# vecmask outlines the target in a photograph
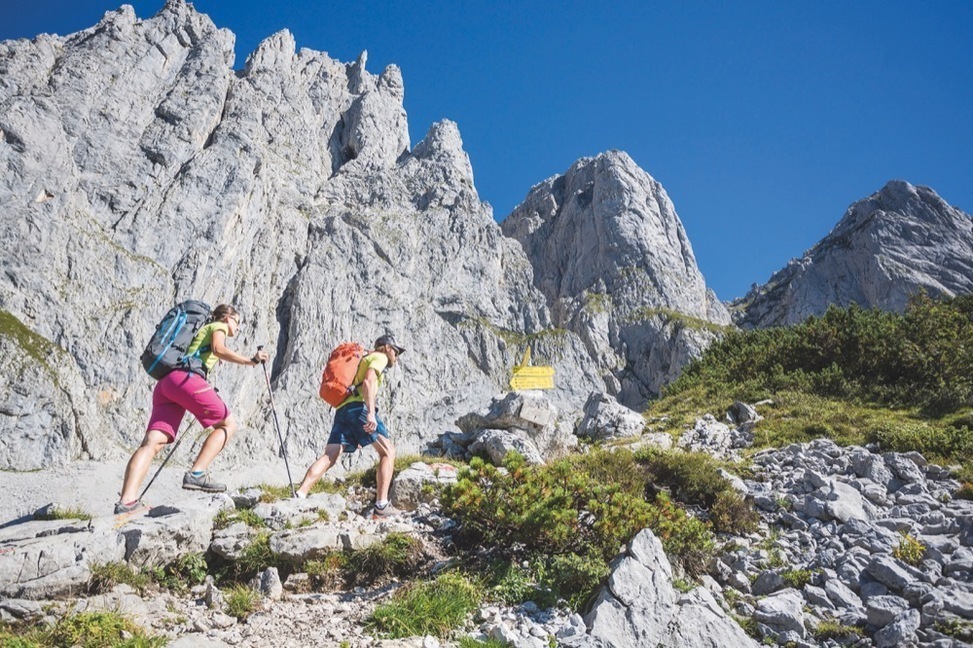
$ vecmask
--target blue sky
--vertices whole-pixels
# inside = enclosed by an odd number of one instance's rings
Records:
[[[413,145],[421,139],[433,122],[448,117],[459,124],[481,198],[492,204],[497,220],[503,219],[537,182],[566,170],[578,158],[620,148],[665,186],[685,226],[706,281],[724,301],[738,297],[826,235],[851,203],[872,193],[892,178],[930,186],[951,204],[971,214],[973,204],[973,2],[820,1],[672,2],[368,2],[197,0],[194,7],[237,35],[237,68],[264,37],[287,27],[299,44],[349,62],[368,49],[368,70],[378,72],[391,62],[402,68]],[[119,3],[102,0],[36,0],[0,3],[0,39],[29,37],[42,32],[67,34],[92,25]],[[132,2],[140,18],[155,15],[164,0]]]

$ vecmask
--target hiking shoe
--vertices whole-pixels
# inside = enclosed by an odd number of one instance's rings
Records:
[[[182,488],[189,490],[199,490],[212,493],[225,492],[227,489],[226,485],[211,480],[207,472],[197,477],[192,474],[192,472],[188,472],[184,474]]]
[[[390,504],[388,504],[382,508],[374,507],[373,511],[372,518],[375,519],[383,517],[389,517],[400,514],[403,512]]]
[[[142,502],[138,500],[129,504],[125,504],[121,502],[117,502],[114,507],[114,514],[117,515],[131,512],[136,510],[143,506]]]

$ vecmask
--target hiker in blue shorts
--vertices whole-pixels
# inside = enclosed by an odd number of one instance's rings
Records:
[[[374,516],[389,516],[400,512],[387,501],[394,467],[395,449],[376,407],[377,391],[382,384],[385,370],[390,366],[394,366],[405,349],[397,345],[393,336],[386,333],[376,340],[373,351],[364,357],[359,364],[354,381],[358,388],[336,408],[334,422],[324,453],[308,469],[306,475],[296,493],[299,498],[306,497],[315,483],[336,463],[343,452],[353,452],[362,447],[371,445],[380,456],[376,474],[376,498]]]

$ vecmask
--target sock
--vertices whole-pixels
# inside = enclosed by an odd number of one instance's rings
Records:
[[[302,492],[298,490],[297,492],[296,490],[296,496],[301,499],[303,499],[307,497],[307,495]]]
[[[375,506],[379,509],[385,509],[389,502],[386,500],[382,500],[380,501],[376,500]]]
[[[195,477],[200,477],[204,475],[205,471],[195,471],[195,470],[190,473]]]

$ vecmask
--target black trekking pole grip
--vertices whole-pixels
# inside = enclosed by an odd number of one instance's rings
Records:
[[[269,374],[265,362],[261,361],[269,396],[276,431],[280,442],[281,452],[285,462],[285,467],[287,471],[288,478],[291,488],[292,496],[296,497],[296,491],[292,479],[283,438],[277,414]],[[259,345],[257,351],[263,350],[263,345]]]

